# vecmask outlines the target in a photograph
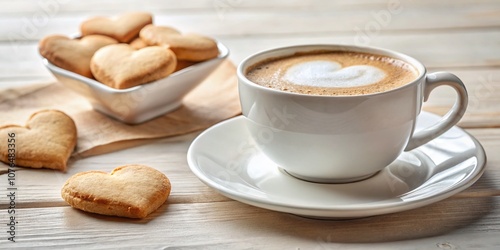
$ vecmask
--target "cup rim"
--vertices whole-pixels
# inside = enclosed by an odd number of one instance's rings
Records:
[[[243,83],[251,87],[270,92],[280,94],[313,98],[347,98],[366,97],[383,95],[409,88],[421,81],[421,80],[427,73],[424,65],[416,59],[403,53],[388,49],[370,46],[363,46],[344,44],[333,44],[306,44],[285,46],[264,50],[250,55],[240,62],[237,68],[237,76],[240,83]],[[253,82],[246,77],[246,71],[248,67],[264,60],[271,58],[275,58],[284,57],[299,52],[317,51],[319,50],[344,51],[348,51],[369,53],[392,57],[406,62],[415,67],[418,72],[418,76],[410,82],[399,87],[387,91],[358,95],[313,95],[279,90],[263,86]],[[278,55],[276,55],[285,51],[289,51],[289,53]]]

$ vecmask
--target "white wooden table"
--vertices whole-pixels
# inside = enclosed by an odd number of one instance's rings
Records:
[[[7,241],[8,205],[5,174],[0,176],[0,249],[29,248],[57,248],[176,249],[359,249],[498,249],[500,243],[500,2],[495,0],[417,1],[364,0],[314,1],[303,0],[281,1],[208,0],[196,1],[152,0],[133,1],[92,0],[84,1],[58,0],[0,0],[0,89],[54,80],[53,76],[44,68],[37,52],[37,42],[43,36],[54,33],[73,34],[82,20],[94,15],[112,15],[131,10],[144,10],[154,13],[156,23],[173,25],[182,30],[203,33],[219,39],[231,49],[231,58],[236,64],[248,55],[261,50],[285,45],[309,43],[343,43],[379,46],[403,52],[420,59],[431,71],[451,71],[463,79],[469,91],[470,107],[459,125],[481,141],[488,156],[487,169],[482,178],[470,188],[450,198],[422,208],[398,213],[359,219],[338,221],[313,220],[249,206],[220,195],[203,184],[190,172],[186,160],[187,148],[198,133],[152,141],[146,145],[98,156],[72,160],[68,173],[22,169],[17,174],[18,184],[16,242]],[[156,168],[169,175],[173,188],[167,203],[145,220],[132,220],[89,214],[71,208],[60,198],[60,188],[68,177],[78,172],[94,169],[111,171],[114,167],[131,163],[142,163]],[[454,100],[453,91],[437,90],[424,109],[442,115]]]

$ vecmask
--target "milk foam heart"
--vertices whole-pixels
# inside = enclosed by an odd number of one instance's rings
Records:
[[[333,61],[310,61],[297,64],[287,69],[284,79],[294,84],[316,87],[356,87],[374,84],[384,79],[386,75],[383,70],[373,66],[367,65],[358,65],[342,68],[341,64]]]

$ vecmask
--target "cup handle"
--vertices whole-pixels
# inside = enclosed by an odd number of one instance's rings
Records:
[[[462,81],[456,76],[450,73],[444,72],[435,72],[427,75],[425,80],[424,89],[424,103],[428,98],[433,89],[442,85],[447,85],[453,88],[457,94],[456,100],[453,106],[443,118],[437,123],[431,126],[413,134],[408,143],[404,151],[409,151],[418,147],[428,142],[444,133],[456,124],[457,124],[464,114],[466,110],[468,102],[468,98],[467,91]]]

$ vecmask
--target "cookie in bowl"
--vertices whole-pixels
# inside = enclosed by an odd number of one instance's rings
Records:
[[[137,50],[127,44],[115,44],[117,45],[107,46],[97,51],[92,58],[90,63],[90,67],[93,74],[98,81],[106,85],[116,89],[125,89],[144,84],[166,77],[172,73],[176,68],[177,60],[175,54],[168,48],[157,46],[149,46]]]
[[[116,39],[101,35],[91,35],[76,39],[72,39],[66,36],[60,35],[51,35],[42,39],[39,43],[39,52],[43,57],[48,59],[50,62],[59,67],[70,71],[89,78],[93,78],[90,68],[90,62],[92,57],[97,50],[108,45],[117,43]]]

